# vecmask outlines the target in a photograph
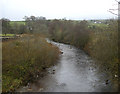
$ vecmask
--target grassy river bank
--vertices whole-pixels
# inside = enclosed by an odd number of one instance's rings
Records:
[[[45,38],[41,36],[37,35],[27,35],[23,37],[16,40],[12,40],[8,41],[2,43],[2,73],[2,83],[3,81],[2,88],[2,92],[9,92],[13,91],[22,85],[26,85],[29,82],[36,78],[37,75],[41,76],[45,70],[47,68],[55,64],[58,59],[59,55],[59,49],[51,44],[46,42]]]

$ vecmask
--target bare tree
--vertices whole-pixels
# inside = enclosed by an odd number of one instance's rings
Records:
[[[117,2],[118,8],[116,9],[109,9],[108,11],[114,15],[118,16],[119,15],[120,7],[120,1],[116,0],[115,1]],[[114,12],[118,11],[118,14]]]

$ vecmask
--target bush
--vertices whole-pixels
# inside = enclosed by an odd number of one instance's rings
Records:
[[[99,67],[101,72],[108,74],[110,77],[109,81],[110,79],[113,82],[117,83],[118,79],[118,71],[119,73],[118,68],[119,63],[118,58],[118,36],[117,23],[118,22],[114,21],[112,22],[111,23],[107,29],[104,29],[103,27],[103,31],[102,31],[98,29],[93,33],[91,34],[91,38],[88,45],[89,49],[89,52],[92,57],[96,60],[96,63],[95,64]],[[112,24],[113,23],[115,24]]]
[[[3,81],[3,92],[13,91],[21,85],[28,83],[28,81],[30,81],[37,75],[41,73],[44,67],[46,68],[49,67],[54,64],[57,60],[59,55],[59,51],[58,48],[46,42],[45,38],[39,36],[35,36],[31,35],[30,36],[26,36],[22,38],[21,39],[4,42],[3,43],[2,51],[3,51],[2,61]]]
[[[80,48],[83,49],[88,42],[89,38],[90,31],[88,27],[88,22],[84,20],[80,22],[74,21],[58,20],[53,20],[53,23],[52,21],[49,27],[49,32],[51,36],[51,38],[55,41],[66,43],[70,44],[75,45],[75,46]]]

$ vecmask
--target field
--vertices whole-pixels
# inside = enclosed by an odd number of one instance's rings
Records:
[[[102,23],[89,22],[89,27],[94,28],[94,29],[97,28],[108,28],[108,24]]]
[[[10,21],[10,25],[13,26],[15,24],[21,25],[25,25],[25,21]]]
[[[7,35],[3,34],[0,34],[0,36],[5,37],[12,37],[16,35],[14,34],[5,34]]]

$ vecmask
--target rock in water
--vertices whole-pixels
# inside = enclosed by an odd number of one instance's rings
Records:
[[[59,52],[62,54],[63,54],[63,52]]]
[[[110,83],[108,81],[110,80],[106,80],[106,85]]]

